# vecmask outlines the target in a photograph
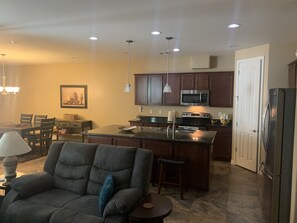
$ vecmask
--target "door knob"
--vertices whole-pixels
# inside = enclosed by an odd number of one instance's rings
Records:
[[[254,132],[257,132],[255,129],[250,131]]]

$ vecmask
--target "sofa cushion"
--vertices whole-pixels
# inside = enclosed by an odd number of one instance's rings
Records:
[[[103,213],[103,212],[106,205],[111,198],[113,194],[114,190],[114,186],[113,179],[112,175],[108,175],[105,180],[99,195],[99,210],[101,214],[102,217]]]
[[[48,223],[52,214],[57,210],[57,208],[49,206],[49,205],[31,202],[27,200],[19,200],[14,202],[8,207],[7,212],[8,219],[9,223],[18,223],[22,222],[27,223]]]
[[[37,204],[46,205],[51,207],[60,208],[67,204],[67,203],[71,202],[76,199],[82,196],[73,192],[68,191],[54,188],[54,189],[49,190],[39,194],[37,194],[31,197],[26,199],[29,202]]]
[[[105,179],[107,175],[112,174],[114,181],[115,188],[115,192],[122,189],[128,188],[130,187],[132,172],[133,172],[136,148],[117,146],[107,145],[101,144],[98,148],[95,155],[94,162],[92,167],[87,189],[87,194],[98,195],[103,185]]]
[[[76,211],[69,209],[60,209],[54,213],[50,219],[49,223],[102,223],[104,222],[103,218],[78,212],[80,211]]]
[[[85,194],[88,180],[90,173],[91,167],[93,163],[94,155],[98,146],[94,144],[76,143],[66,142],[61,150],[60,154],[55,170],[54,178],[55,180],[55,187],[71,191],[77,193],[81,195]]]
[[[64,209],[76,211],[83,214],[97,216],[95,217],[100,217],[101,215],[99,211],[98,200],[98,196],[92,195],[86,195],[76,199],[64,206]]]

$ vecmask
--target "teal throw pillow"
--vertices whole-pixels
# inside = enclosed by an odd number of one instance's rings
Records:
[[[102,216],[106,205],[108,203],[112,196],[114,191],[114,184],[112,175],[108,175],[105,180],[99,195],[99,209]]]

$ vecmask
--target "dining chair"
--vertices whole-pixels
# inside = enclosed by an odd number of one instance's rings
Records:
[[[38,133],[32,132],[32,134],[29,134],[28,137],[28,142],[29,146],[33,149],[38,149],[39,147],[41,155],[43,155],[42,151],[44,150],[47,151],[52,143],[53,131],[55,123],[55,118],[50,118],[48,119],[43,119],[41,120],[40,129]]]
[[[42,119],[47,119],[47,115],[35,115],[34,118],[34,124],[41,124]]]
[[[20,123],[31,123],[32,122],[33,114],[21,114]]]

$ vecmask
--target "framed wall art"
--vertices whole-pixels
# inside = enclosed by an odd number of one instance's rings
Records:
[[[60,85],[60,104],[61,108],[87,108],[87,85]]]

